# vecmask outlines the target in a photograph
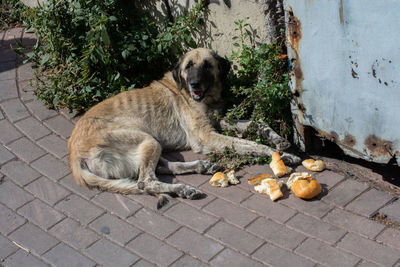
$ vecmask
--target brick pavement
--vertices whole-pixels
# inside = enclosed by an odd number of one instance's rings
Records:
[[[240,171],[241,184],[223,189],[208,186],[209,175],[186,175],[173,178],[173,182],[179,181],[199,187],[209,195],[205,199],[190,201],[177,198],[160,211],[155,209],[156,198],[149,196],[126,196],[82,188],[76,185],[66,164],[68,151],[65,145],[75,122],[68,113],[49,110],[33,96],[29,80],[34,76],[29,64],[24,64],[9,47],[14,37],[29,45],[33,44],[32,34],[26,33],[20,27],[1,33],[0,70],[0,265],[15,266],[192,266],[400,266],[400,231],[369,219],[380,210],[395,219],[399,217],[399,201],[388,193],[380,191],[331,171],[325,171],[316,175],[326,191],[320,198],[312,201],[303,201],[286,192],[284,198],[273,204],[268,197],[257,194],[246,182],[246,178],[263,173],[272,173],[268,166],[252,166]],[[177,156],[187,160],[199,157],[190,152],[183,152]]]

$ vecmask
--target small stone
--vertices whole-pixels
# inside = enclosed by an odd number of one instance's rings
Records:
[[[101,228],[101,233],[106,234],[106,235],[110,234],[110,228],[106,226],[105,226]]]

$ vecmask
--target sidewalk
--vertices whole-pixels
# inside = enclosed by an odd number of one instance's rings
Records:
[[[316,175],[317,180],[323,185],[324,191],[321,198],[313,201],[304,201],[287,192],[284,198],[274,203],[268,197],[256,193],[246,179],[262,173],[273,173],[267,165],[249,167],[237,173],[241,181],[239,185],[226,188],[211,187],[208,183],[210,176],[200,175],[168,176],[162,178],[170,182],[182,182],[199,188],[209,195],[201,200],[186,200],[177,198],[161,210],[156,210],[156,197],[141,195],[122,195],[85,189],[76,185],[69,171],[67,141],[74,126],[74,121],[69,115],[49,110],[35,98],[28,81],[34,76],[30,64],[23,64],[9,48],[15,37],[30,46],[35,42],[34,37],[19,27],[0,33],[1,44],[0,62],[0,266],[199,266],[393,266],[400,266],[400,231],[369,219],[379,211],[384,212],[396,219],[400,218],[400,202],[392,195],[328,170]],[[172,155],[185,160],[190,160],[200,156],[189,152]]]

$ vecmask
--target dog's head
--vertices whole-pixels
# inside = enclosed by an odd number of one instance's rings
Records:
[[[198,48],[189,52],[182,56],[173,71],[173,76],[179,90],[184,89],[188,91],[193,100],[200,102],[207,96],[215,96],[220,94],[222,83],[225,80],[230,68],[230,62],[219,56],[211,50],[203,48]]]

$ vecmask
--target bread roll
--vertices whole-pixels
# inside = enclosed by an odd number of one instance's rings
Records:
[[[260,193],[269,195],[271,200],[274,201],[284,196],[280,189],[281,183],[277,183],[276,179],[268,178],[265,179],[263,179],[260,184],[254,187],[256,191]]]
[[[234,170],[232,170],[228,172],[227,171],[226,175],[229,183],[232,184],[238,184],[241,182],[235,177],[234,172],[235,174]]]
[[[318,160],[316,161],[313,159],[307,159],[302,162],[302,165],[307,169],[311,171],[318,172],[323,171],[325,168],[326,167],[324,162],[322,160]]]
[[[263,175],[259,175],[255,177],[248,179],[248,183],[251,185],[256,186],[261,184],[261,181],[267,178],[270,178],[270,175],[268,174],[261,174]]]
[[[213,175],[213,177],[209,180],[210,185],[218,187],[227,187],[228,185],[228,180],[227,176],[223,173],[222,172],[218,172]]]
[[[279,152],[274,152],[272,156],[272,160],[269,166],[271,166],[270,167],[274,173],[275,176],[280,177],[281,177],[289,173],[285,165],[280,156]]]
[[[287,182],[287,185],[297,197],[304,199],[311,199],[319,195],[320,194],[322,189],[320,184],[314,179],[312,175],[306,172],[301,172],[303,173],[294,173],[292,174]]]

